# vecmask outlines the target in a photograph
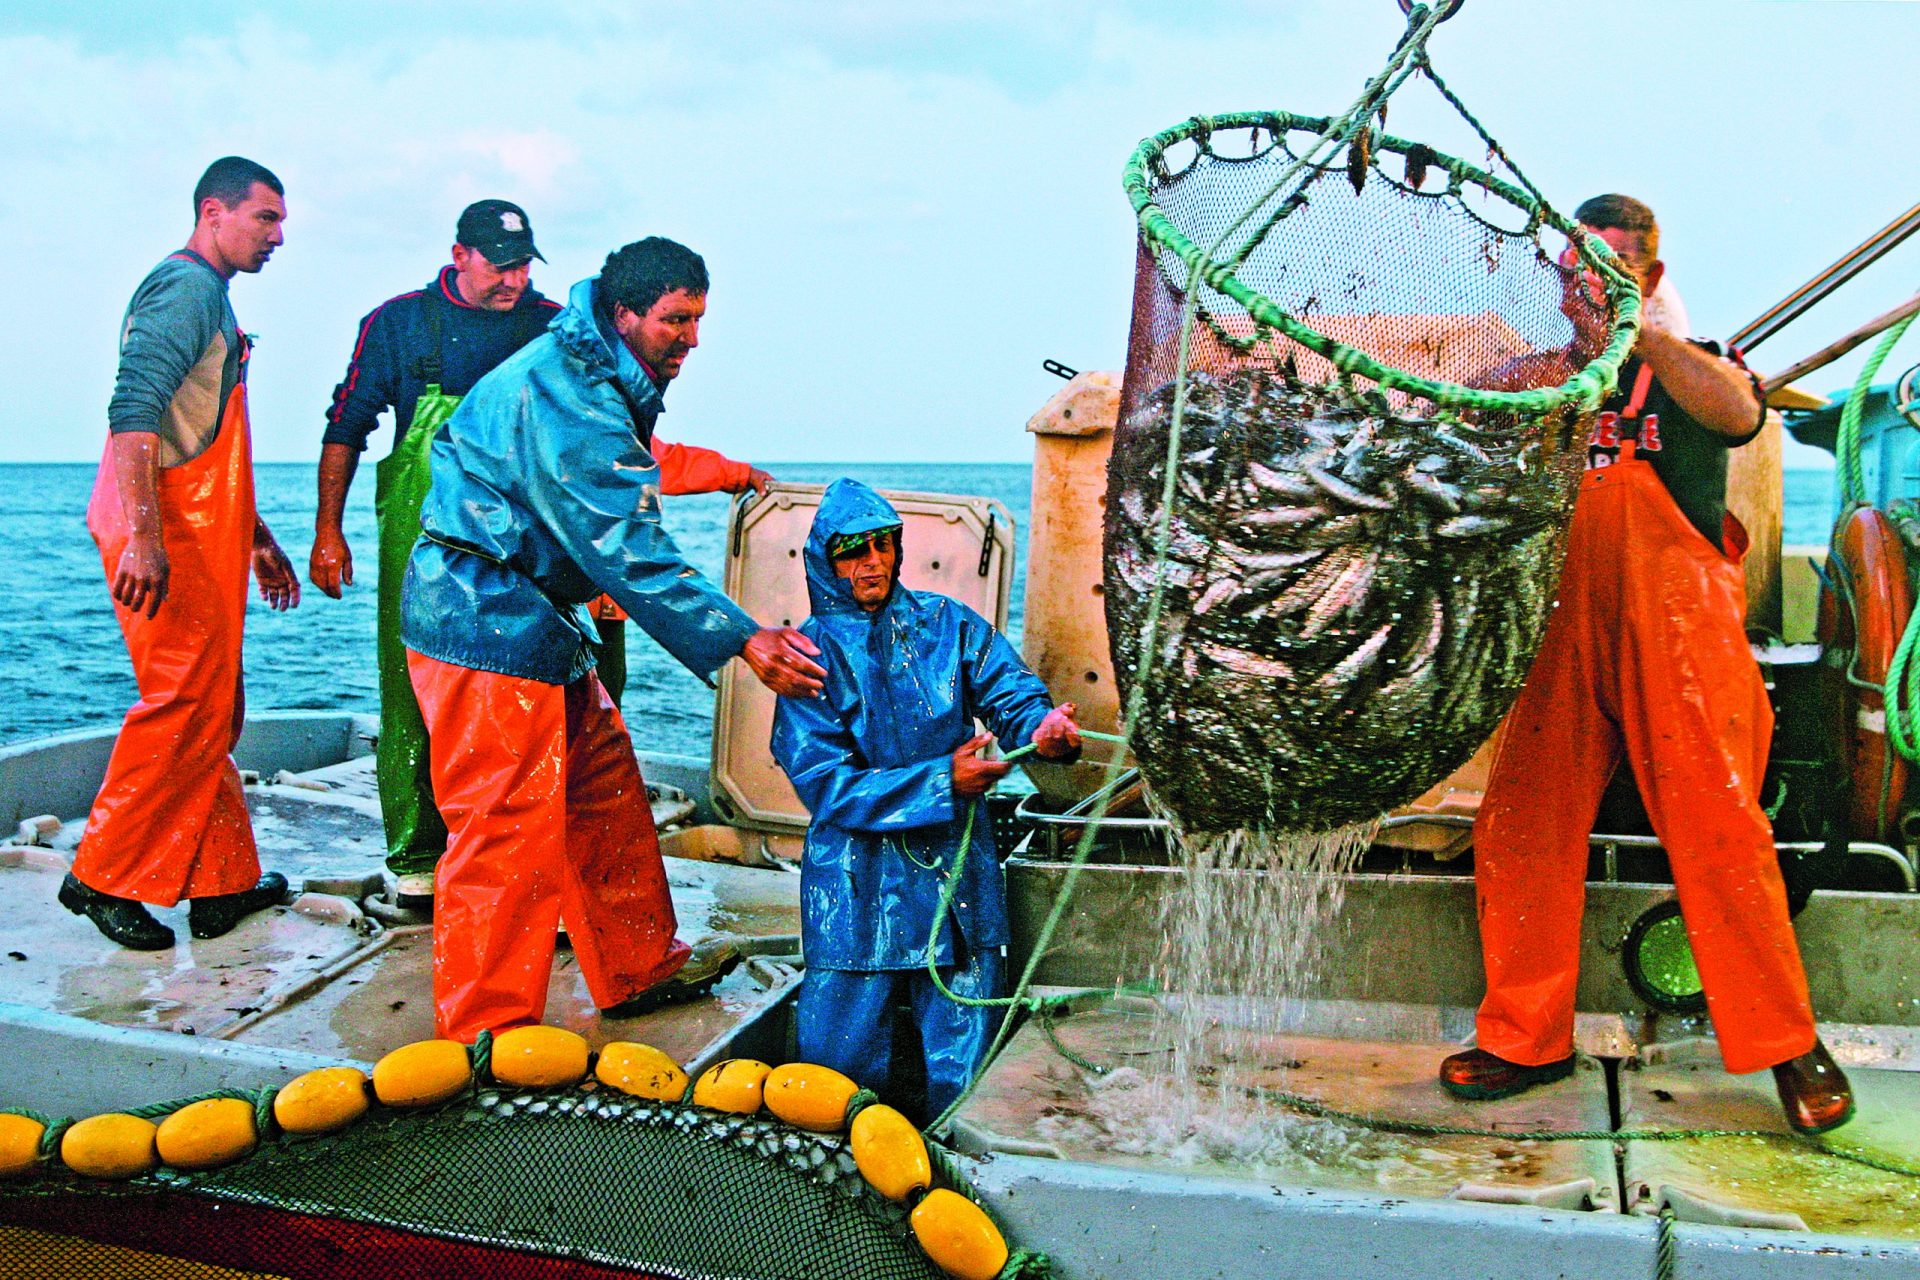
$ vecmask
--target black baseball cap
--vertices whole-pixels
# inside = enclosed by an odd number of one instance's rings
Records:
[[[456,230],[456,242],[478,251],[494,266],[505,266],[533,259],[545,260],[535,246],[529,220],[524,210],[512,202],[496,199],[486,199],[471,204],[461,213]]]

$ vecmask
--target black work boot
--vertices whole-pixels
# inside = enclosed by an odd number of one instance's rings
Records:
[[[730,939],[711,936],[694,945],[687,961],[680,970],[661,982],[601,1011],[602,1016],[620,1018],[644,1016],[668,1005],[689,1002],[707,996],[717,983],[741,963],[743,956]]]
[[[264,874],[252,889],[229,894],[193,899],[189,909],[189,926],[192,936],[198,939],[212,939],[228,933],[247,915],[280,904],[288,891],[289,883],[282,873],[270,871]]]
[[[58,889],[57,900],[74,914],[86,916],[107,938],[128,949],[148,951],[165,949],[174,945],[175,937],[172,929],[153,918],[141,902],[99,892],[85,885],[69,872]]]

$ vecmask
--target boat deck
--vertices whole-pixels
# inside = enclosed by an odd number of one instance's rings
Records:
[[[184,904],[154,914],[174,928],[179,942],[168,950],[139,954],[111,944],[86,919],[59,908],[54,896],[83,823],[69,820],[40,847],[0,845],[0,900],[10,901],[6,997],[16,1003],[109,1025],[169,1031],[369,1063],[399,1045],[432,1036],[431,927],[382,905],[384,843],[371,755],[317,768],[248,782],[247,797],[263,867],[284,872],[301,894],[289,904],[250,917],[223,939],[191,939]],[[597,1046],[613,1039],[640,1039],[688,1062],[764,1011],[796,982],[798,874],[669,857],[666,867],[683,938],[693,941],[720,932],[737,938],[752,958],[717,987],[711,999],[661,1011],[644,1019],[606,1020],[596,1010],[563,935],[551,978],[546,1022],[579,1031]],[[657,820],[678,820],[693,804],[670,792],[654,803]]]
[[[1302,1015],[1311,1030],[1277,1036],[1217,1030],[1243,1088],[1285,1092],[1339,1112],[1397,1121],[1398,1132],[1239,1098],[1229,1104],[1204,1084],[1193,1098],[1173,1101],[1152,1089],[1143,1070],[1168,1053],[1148,1005],[1126,999],[1055,1022],[1059,1045],[1106,1071],[1101,1075],[1073,1063],[1033,1022],[1015,1036],[956,1120],[956,1139],[970,1153],[1041,1156],[1136,1172],[1178,1170],[1201,1177],[1271,1184],[1276,1194],[1360,1192],[1397,1198],[1480,1202],[1602,1214],[1654,1214],[1668,1204],[1682,1221],[1892,1240],[1920,1240],[1920,1180],[1838,1157],[1788,1132],[1767,1073],[1728,1077],[1709,1041],[1657,1045],[1635,1059],[1604,1059],[1582,1054],[1572,1077],[1499,1102],[1467,1103],[1446,1095],[1434,1082],[1436,1064],[1460,1045],[1450,1019],[1408,1010],[1390,1039],[1371,1039],[1335,1006]],[[1859,1098],[1859,1117],[1821,1141],[1880,1162],[1920,1169],[1920,1072],[1848,1066]],[[1521,1135],[1630,1130],[1743,1130],[1766,1135],[1658,1141],[1566,1140]],[[1478,1129],[1490,1137],[1434,1132],[1441,1129]]]

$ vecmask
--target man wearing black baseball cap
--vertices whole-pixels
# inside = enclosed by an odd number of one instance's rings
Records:
[[[436,865],[446,846],[446,828],[433,801],[425,730],[409,679],[399,632],[400,589],[409,553],[420,532],[419,512],[428,488],[427,448],[435,431],[477,381],[545,330],[560,307],[530,288],[530,262],[541,259],[526,211],[510,201],[489,198],[469,205],[459,216],[451,261],[428,286],[384,301],[361,321],[348,367],[328,409],[319,472],[319,502],[309,575],[315,586],[336,600],[353,580],[353,560],[342,526],[346,498],[359,461],[383,411],[391,411],[396,427],[394,450],[377,465],[376,484],[379,553],[377,642],[382,725],[377,743],[379,789],[388,845],[387,866],[397,879],[400,906],[430,909]]]

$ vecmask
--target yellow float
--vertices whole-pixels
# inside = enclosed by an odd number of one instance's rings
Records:
[[[343,1128],[364,1114],[369,1106],[366,1075],[355,1067],[330,1067],[307,1072],[280,1090],[274,1101],[274,1118],[285,1132],[304,1135],[324,1133]]]
[[[912,1123],[899,1111],[883,1103],[864,1108],[855,1119],[850,1132],[850,1147],[859,1171],[872,1187],[888,1200],[903,1201],[915,1191],[929,1187],[932,1182],[932,1171],[925,1141]]]
[[[665,1053],[649,1045],[632,1042],[617,1041],[608,1044],[601,1050],[595,1069],[595,1077],[602,1083],[630,1096],[655,1100],[678,1102],[686,1096],[688,1077],[678,1064]]]
[[[239,1099],[219,1098],[199,1101],[180,1108],[161,1122],[153,1139],[161,1162],[182,1170],[213,1169],[251,1155],[258,1142],[254,1104]]]
[[[83,1176],[116,1180],[128,1179],[151,1171],[157,1164],[155,1141],[157,1126],[144,1119],[119,1112],[87,1118],[76,1123],[63,1134],[60,1146],[61,1159],[74,1172]]]
[[[571,1031],[551,1026],[523,1026],[504,1031],[493,1038],[489,1071],[500,1084],[528,1088],[572,1087],[588,1074],[589,1048],[586,1039]]]
[[[960,1280],[994,1280],[1005,1266],[1010,1254],[1001,1233],[984,1211],[960,1194],[943,1188],[930,1192],[910,1214],[910,1224],[919,1243],[933,1263]]]
[[[472,1079],[471,1064],[466,1046],[452,1040],[431,1040],[416,1042],[391,1051],[377,1062],[372,1076],[375,1094],[383,1104],[400,1107],[432,1105],[452,1098],[468,1086]]]
[[[762,1107],[764,1082],[772,1069],[767,1063],[749,1059],[729,1059],[716,1064],[705,1072],[695,1084],[692,1100],[699,1107],[750,1115]]]
[[[795,1126],[818,1132],[837,1132],[844,1127],[847,1107],[859,1086],[847,1076],[830,1068],[806,1063],[792,1063],[775,1068],[766,1077],[763,1087],[764,1106],[776,1116]]]
[[[45,1125],[27,1116],[0,1113],[0,1179],[15,1177],[33,1170],[40,1162],[40,1144],[45,1132]]]

